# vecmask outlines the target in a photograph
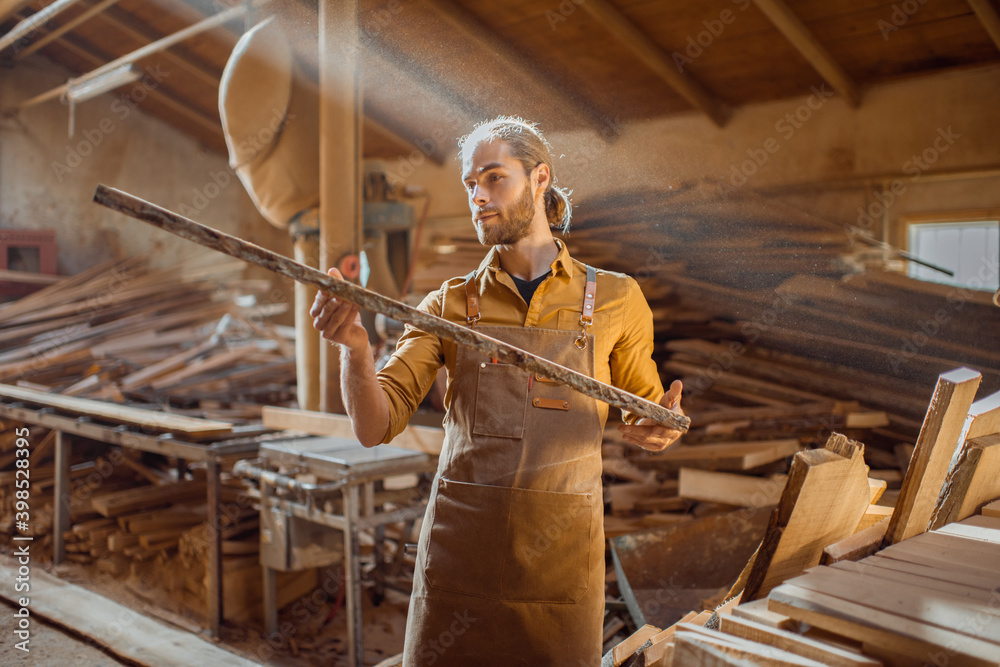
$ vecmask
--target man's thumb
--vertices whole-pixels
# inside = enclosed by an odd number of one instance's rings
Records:
[[[660,400],[660,405],[669,409],[673,410],[679,407],[683,389],[683,383],[679,380],[674,380],[671,384],[669,389]]]

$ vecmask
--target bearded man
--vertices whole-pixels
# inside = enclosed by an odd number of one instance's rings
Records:
[[[376,374],[367,335],[361,325],[356,306],[320,292],[310,312],[323,337],[342,346],[342,394],[358,440],[366,447],[389,441],[403,429],[443,364],[447,370],[445,441],[421,531],[405,638],[404,665],[590,666],[600,664],[605,576],[601,444],[609,406],[551,381],[414,328],[408,328],[387,365]],[[572,208],[566,192],[556,185],[550,147],[535,125],[517,118],[502,117],[479,125],[460,142],[464,185],[478,239],[491,249],[475,272],[449,280],[422,301],[421,310],[467,326],[681,413],[679,380],[664,394],[654,361],[652,314],[636,282],[623,274],[597,270],[571,258],[564,242],[553,237],[552,228],[569,231]],[[626,413],[619,428],[626,441],[653,452],[673,444],[681,433]]]

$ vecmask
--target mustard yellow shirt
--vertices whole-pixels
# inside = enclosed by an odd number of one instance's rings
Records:
[[[595,339],[595,378],[657,403],[664,393],[652,355],[653,333],[652,313],[636,281],[627,275],[598,269],[594,323],[589,329]],[[551,265],[551,274],[539,285],[528,307],[519,293],[510,275],[501,268],[496,247],[491,249],[476,271],[482,326],[518,326],[581,331],[580,318],[586,281],[586,265],[571,258],[565,244],[556,239],[560,251]],[[440,367],[445,364],[450,378],[454,372],[457,344],[407,326],[390,360],[377,375],[389,403],[390,425],[383,442],[388,442],[402,431],[433,382]],[[465,276],[447,280],[441,288],[427,295],[417,308],[460,324],[467,323]],[[608,404],[598,402],[602,426],[608,415]],[[452,384],[449,380],[445,398],[446,409],[451,406]],[[636,416],[623,412],[625,422],[633,423]]]

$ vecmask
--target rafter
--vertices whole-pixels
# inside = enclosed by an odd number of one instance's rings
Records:
[[[479,19],[452,0],[422,0],[428,5],[458,33],[481,46],[496,57],[510,71],[514,72],[519,78],[529,81],[549,95],[557,99],[607,140],[618,134],[614,121],[591,102],[569,87],[564,81],[543,74],[541,68],[527,61],[524,54],[496,35],[495,29],[482,23]]]
[[[851,107],[858,107],[861,96],[857,86],[850,77],[801,21],[782,0],[753,0],[757,6],[772,23],[827,82],[847,99]]]
[[[723,126],[729,117],[730,112],[726,105],[712,95],[694,78],[678,69],[664,50],[619,10],[606,0],[587,0],[579,5],[604,26],[607,30],[634,53],[640,60],[694,107],[709,116],[716,125]]]
[[[28,56],[42,48],[49,43],[83,23],[92,17],[102,12],[106,9],[121,0],[102,0],[74,18],[57,27],[56,29],[31,43],[31,44],[17,53],[16,58],[21,59]]]
[[[33,0],[0,0],[0,22],[5,21],[19,12],[30,4]]]
[[[968,0],[969,5],[971,6],[998,49],[1000,49],[1000,13],[989,0]]]

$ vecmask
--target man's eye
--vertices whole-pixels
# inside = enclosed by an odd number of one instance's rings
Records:
[[[492,182],[499,181],[501,177],[499,174],[493,174],[489,177]]]

